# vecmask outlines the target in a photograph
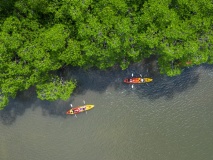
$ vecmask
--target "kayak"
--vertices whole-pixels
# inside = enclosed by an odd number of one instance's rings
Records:
[[[135,78],[128,78],[124,79],[124,83],[136,84],[145,83],[151,82],[154,80],[151,78],[139,78],[133,77]]]
[[[92,109],[93,107],[94,109],[94,105],[82,105],[84,106],[80,106],[72,108],[65,113],[71,115],[75,114],[79,114],[79,113],[87,111]]]

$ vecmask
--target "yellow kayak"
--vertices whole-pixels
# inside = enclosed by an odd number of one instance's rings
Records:
[[[85,105],[72,108],[65,113],[67,114],[71,114],[71,115],[75,114],[79,114],[79,113],[87,111],[92,109],[93,107],[94,109],[94,105],[90,105],[92,104],[88,105]]]

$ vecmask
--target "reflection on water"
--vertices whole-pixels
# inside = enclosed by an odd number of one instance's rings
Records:
[[[125,71],[116,70],[106,71],[99,71],[95,70],[83,71],[79,69],[74,69],[69,71],[73,78],[78,80],[79,87],[67,102],[59,101],[54,102],[40,101],[35,97],[33,88],[26,92],[19,94],[19,97],[12,101],[6,109],[0,112],[0,136],[0,151],[1,159],[11,160],[46,159],[56,160],[61,159],[84,160],[136,160],[140,159],[149,160],[201,160],[208,160],[213,158],[212,147],[213,149],[213,111],[212,107],[213,97],[213,78],[211,75],[213,72],[213,66],[203,66],[186,69],[182,75],[170,78],[165,76],[159,75],[152,71],[146,72],[147,68],[142,68],[139,66],[135,66]],[[154,82],[147,85],[135,85],[133,89],[128,85],[122,83],[123,78],[135,71],[154,78]],[[71,102],[74,106],[83,104],[84,99],[86,103],[95,104],[95,108],[87,113],[79,114],[77,118],[73,116],[66,116],[65,113]]]

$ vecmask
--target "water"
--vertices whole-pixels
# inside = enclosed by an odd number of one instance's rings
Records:
[[[149,73],[154,77],[154,82],[147,85],[134,85],[133,89],[128,85],[122,83],[122,79],[137,69],[133,67],[126,71],[98,71],[94,70],[84,71],[77,69],[70,71],[74,78],[78,79],[79,84],[78,88],[67,102],[59,101],[53,102],[41,101],[35,98],[33,88],[26,92],[22,93],[14,100],[13,100],[5,110],[0,112],[0,160],[38,160],[42,159],[49,160],[71,160],[156,160],[208,160],[213,159],[213,154],[212,150],[213,146],[213,84],[213,67],[204,65],[190,69],[186,69],[181,76],[170,78],[163,76],[157,75],[153,72]],[[67,116],[63,113],[69,108],[69,102],[75,106],[83,103],[83,99],[89,104],[95,104],[95,108],[87,113],[79,114],[77,118],[73,116]],[[138,72],[146,74],[145,69]]]

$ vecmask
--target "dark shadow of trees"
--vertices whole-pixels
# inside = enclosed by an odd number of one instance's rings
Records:
[[[67,68],[61,76],[64,76],[66,80],[71,78],[77,80],[77,88],[71,96],[71,98],[67,101],[62,101],[60,100],[52,102],[48,101],[42,101],[37,99],[35,91],[33,87],[26,91],[20,92],[16,98],[11,100],[8,106],[4,110],[0,111],[0,120],[3,124],[8,125],[13,124],[18,116],[21,116],[25,113],[26,109],[34,109],[37,107],[42,107],[42,113],[45,117],[46,115],[55,116],[60,116],[66,118],[65,111],[70,108],[69,102],[70,103],[79,95],[84,95],[87,90],[91,90],[93,91],[102,93],[110,86],[114,87],[116,91],[122,90],[126,90],[128,94],[128,92],[133,92],[137,94],[140,98],[148,98],[154,100],[164,96],[167,100],[173,98],[175,94],[180,93],[188,89],[193,87],[198,81],[200,76],[198,72],[196,72],[199,66],[190,68],[185,68],[182,74],[178,76],[174,77],[168,77],[164,75],[160,75],[156,65],[156,61],[152,61],[147,63],[140,63],[132,65],[126,70],[122,71],[119,67],[115,67],[104,71],[93,69],[84,70],[79,68]],[[134,85],[134,89],[131,88],[131,85],[123,83],[123,79],[127,77],[131,77],[132,72],[136,76],[140,74],[144,77],[151,77],[155,80],[151,83],[147,84]],[[202,67],[209,72],[213,76],[213,65],[202,65]]]
[[[0,111],[0,122],[1,120],[3,124],[11,124],[16,120],[17,116],[20,116],[24,114],[25,110],[31,106],[31,104],[35,103],[36,99],[34,92],[36,90],[32,87],[26,91],[18,93],[16,98],[15,99],[11,99],[8,105],[8,106],[5,107],[4,110]]]

